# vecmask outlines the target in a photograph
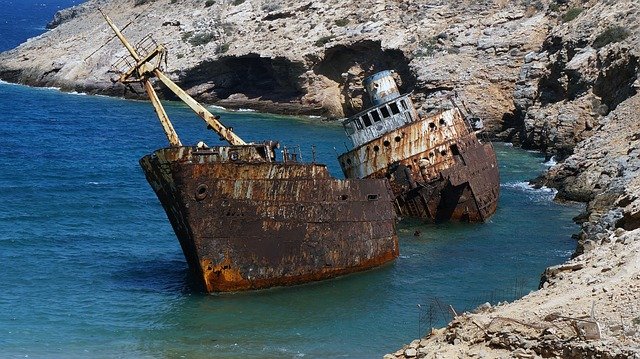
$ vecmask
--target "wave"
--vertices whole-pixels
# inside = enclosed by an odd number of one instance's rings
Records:
[[[209,105],[208,107],[211,109],[222,110],[226,111],[227,109],[225,107],[216,105]]]
[[[552,156],[549,160],[543,163],[544,165],[548,167],[552,167],[556,165],[557,163],[556,157],[554,156]]]
[[[257,111],[253,109],[240,108],[236,110],[238,111],[236,112],[257,112]]]
[[[72,95],[83,96],[88,96],[88,94],[83,92],[79,92],[73,91],[68,93]]]
[[[536,188],[529,183],[530,182],[522,181],[520,182],[508,182],[500,185],[502,186],[500,187],[512,189],[527,194],[530,199],[537,202],[543,202],[552,201],[555,197],[558,191],[556,189],[543,186],[539,188]]]
[[[20,86],[20,85],[15,83],[7,82],[3,80],[0,80],[0,84],[5,85]]]

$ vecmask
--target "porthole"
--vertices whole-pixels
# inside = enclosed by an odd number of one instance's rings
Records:
[[[386,139],[383,143],[383,144],[385,147],[389,147],[390,146],[390,142],[387,140]]]
[[[202,200],[206,198],[207,196],[207,192],[208,188],[206,184],[200,184],[196,189],[196,191],[195,196],[197,200]]]
[[[399,136],[397,136],[394,138],[395,142],[400,142],[401,141],[401,137]]]
[[[374,152],[379,152],[379,148],[380,150],[379,146],[375,145],[373,148]]]

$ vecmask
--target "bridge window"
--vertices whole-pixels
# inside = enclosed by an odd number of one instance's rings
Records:
[[[394,115],[399,113],[400,111],[397,104],[395,103],[391,103],[390,102],[389,107],[391,111]]]
[[[386,106],[382,107],[381,106],[380,111],[381,113],[383,118],[387,118],[390,117],[390,113]]]
[[[363,122],[365,127],[367,127],[371,126],[372,123],[370,117],[369,118],[368,114],[364,114],[362,117]]]
[[[371,112],[370,113],[373,118],[374,122],[379,122],[381,119],[379,113],[375,110]]]
[[[403,109],[403,110],[407,110],[408,108],[406,103],[404,99],[402,100],[400,100],[400,104]]]

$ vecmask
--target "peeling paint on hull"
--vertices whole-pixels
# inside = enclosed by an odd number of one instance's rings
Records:
[[[331,177],[323,164],[265,161],[259,152],[259,145],[213,147],[202,151],[192,147],[177,147],[158,150],[142,158],[140,163],[148,180],[163,206],[177,236],[191,270],[207,292],[247,290],[290,285],[325,279],[372,268],[391,261],[398,256],[398,241],[395,232],[396,216],[393,205],[393,195],[386,179],[370,180],[339,180]]]

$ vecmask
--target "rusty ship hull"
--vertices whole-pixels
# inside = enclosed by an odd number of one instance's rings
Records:
[[[343,124],[355,147],[338,157],[343,172],[347,178],[388,178],[393,191],[395,209],[401,217],[416,217],[437,222],[452,220],[474,222],[486,221],[496,210],[499,196],[499,172],[495,152],[490,141],[482,141],[457,106],[428,116],[418,114],[409,95],[399,95],[389,71],[374,75],[366,84],[374,106],[344,121]]]
[[[393,206],[393,196],[386,180],[339,180],[331,177],[323,164],[265,161],[261,146],[248,145],[244,146],[225,146],[200,149],[193,147],[175,147],[158,150],[139,160],[147,179],[161,202],[177,236],[191,271],[206,292],[234,291],[291,285],[330,278],[375,267],[395,259],[398,255],[398,242],[395,230],[396,216]]]

